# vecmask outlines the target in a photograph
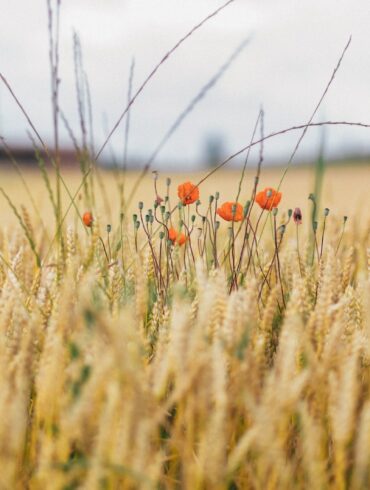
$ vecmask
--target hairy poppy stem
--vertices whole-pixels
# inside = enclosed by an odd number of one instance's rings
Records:
[[[321,241],[320,254],[320,261],[322,256],[323,250],[324,240],[325,234],[326,224],[326,220],[329,211],[327,207],[324,212],[324,219],[322,235]]]
[[[342,230],[338,244],[336,248],[335,256],[337,254],[341,243],[343,238],[346,224],[347,218],[348,220],[347,216],[345,216],[343,222]]]
[[[286,308],[283,285],[282,281],[281,272],[280,262],[279,253],[279,248],[277,240],[276,216],[276,215],[273,216],[274,228],[274,240],[276,253],[278,276],[279,279],[281,292],[284,308]]]
[[[109,257],[103,240],[100,235],[99,237],[100,241],[103,247],[103,248],[106,258],[108,265],[110,261],[109,262]]]
[[[300,254],[299,241],[299,228],[298,230],[299,225],[297,222],[296,227],[296,235],[297,251],[297,255],[298,259],[299,267],[301,278],[303,277],[302,267]]]

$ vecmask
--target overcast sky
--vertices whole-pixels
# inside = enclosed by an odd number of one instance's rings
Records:
[[[144,159],[148,157],[176,117],[224,62],[243,39],[251,35],[251,42],[219,82],[182,125],[162,152],[158,160],[174,165],[191,165],[201,160],[205,138],[214,135],[222,135],[228,152],[233,152],[248,142],[260,107],[265,107],[265,133],[307,121],[319,99],[350,35],[353,40],[341,67],[316,119],[344,120],[370,122],[370,0],[236,0],[191,37],[158,72],[133,107],[129,147],[129,154]],[[75,132],[79,134],[74,84],[72,32],[76,29],[81,38],[85,68],[90,81],[94,118],[94,131],[97,145],[103,141],[104,135],[114,124],[125,106],[130,62],[135,57],[134,89],[138,87],[160,58],[194,25],[223,2],[215,0],[62,0],[61,55],[61,106]],[[0,0],[0,69],[26,108],[40,132],[48,141],[52,141],[47,33],[46,0]],[[365,152],[370,150],[370,130],[362,129],[334,128],[327,131],[327,153],[339,155],[349,151]],[[13,142],[25,141],[27,125],[5,88],[0,86],[0,133]],[[294,147],[299,134],[272,139],[265,147],[267,161],[287,158]],[[311,129],[296,159],[317,154],[320,133]],[[122,155],[124,128],[120,128],[112,141],[117,157]],[[103,155],[110,156],[109,147]],[[68,143],[68,138],[64,133],[63,140]]]

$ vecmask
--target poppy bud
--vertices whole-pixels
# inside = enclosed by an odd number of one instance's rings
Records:
[[[293,219],[296,224],[302,224],[302,213],[300,209],[301,208],[295,208],[293,215]]]
[[[144,206],[143,202],[139,202],[138,205],[138,207],[141,211],[143,208],[143,204]]]
[[[220,196],[220,193],[217,191],[215,194],[215,199],[218,200]]]
[[[166,184],[168,188],[171,184],[171,178],[168,177],[166,180]]]
[[[293,210],[292,209],[288,209],[288,218],[292,218],[291,217],[293,213]]]
[[[107,233],[110,233],[111,231],[111,225],[109,224],[107,224]]]
[[[247,201],[247,202],[244,207],[244,217],[247,216],[250,206],[250,201]]]
[[[330,211],[329,208],[325,208],[324,211],[324,216],[327,217],[328,216]]]
[[[273,208],[272,212],[273,216],[276,216],[278,213],[278,208]]]

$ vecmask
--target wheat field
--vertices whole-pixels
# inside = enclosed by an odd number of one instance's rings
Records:
[[[153,165],[145,175],[139,171],[105,170],[97,164],[106,156],[116,130],[124,130],[124,152],[121,169],[129,162],[130,116],[135,102],[164,63],[198,30],[234,2],[229,0],[198,22],[173,45],[148,72],[147,77],[137,82],[132,61],[127,86],[127,104],[97,148],[88,76],[83,61],[81,39],[73,33],[73,62],[79,129],[67,119],[59,87],[66,74],[60,73],[61,32],[61,1],[46,0],[53,140],[46,143],[17,91],[0,72],[1,86],[25,119],[35,158],[34,169],[19,166],[5,137],[0,135],[2,162],[6,154],[8,165],[0,167],[0,490],[366,490],[370,488],[370,256],[369,165],[350,162],[340,165],[295,165],[298,149],[309,127],[340,126],[370,128],[369,123],[341,120],[317,121],[318,114],[350,44],[350,37],[321,95],[301,124],[264,135],[264,109],[259,110],[250,144],[211,170],[194,172],[179,166],[172,172],[159,172]],[[244,40],[177,117],[148,162],[152,163],[173,134],[224,74],[249,40]],[[285,168],[265,166],[264,145],[270,138],[298,130],[297,142]],[[63,165],[62,134],[75,149],[74,168]],[[246,164],[252,146],[259,153],[257,169]],[[243,157],[245,169],[228,168],[227,163],[239,155]],[[39,72],[40,49],[31,61],[32,71]],[[111,73],[104,73],[106,90],[111,90]],[[46,110],[47,103],[39,103],[39,111]]]
[[[168,196],[156,209],[152,175],[144,179],[130,208],[121,216],[116,179],[113,174],[101,175],[111,210],[107,210],[94,173],[95,205],[82,190],[77,205],[80,215],[89,210],[95,221],[82,223],[73,206],[56,240],[53,212],[44,180],[35,172],[23,172],[30,196],[10,171],[3,171],[1,182],[14,207],[2,201],[3,226],[0,231],[0,413],[0,489],[269,489],[367,489],[370,485],[370,343],[369,208],[365,204],[368,167],[346,166],[327,170],[315,236],[310,223],[311,202],[307,198],[313,184],[313,170],[293,168],[284,181],[281,202],[276,210],[259,210],[257,203],[245,210],[241,221],[223,221],[215,209],[225,200],[235,198],[241,172],[220,172],[199,187],[201,204],[180,205],[170,217],[168,209],[178,204],[177,186],[187,178],[195,183],[201,174],[174,174]],[[277,186],[282,169],[262,169],[258,190],[266,185]],[[243,184],[240,202],[253,190],[253,171],[249,171]],[[72,192],[82,179],[75,173],[64,173]],[[183,245],[171,240],[168,229],[172,227],[185,235]],[[160,196],[165,196],[166,178],[160,174],[156,182]],[[289,209],[302,208],[302,225],[294,222]],[[151,217],[160,211],[163,220],[159,234]],[[128,193],[137,177],[135,173],[125,178]],[[347,189],[349,177],[356,194]],[[343,214],[349,217],[343,232]],[[30,194],[39,212],[34,213]],[[210,193],[218,199],[209,203]],[[243,232],[248,231],[244,249]],[[69,199],[64,195],[64,212]]]

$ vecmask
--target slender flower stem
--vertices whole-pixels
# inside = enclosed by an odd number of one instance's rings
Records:
[[[274,238],[276,254],[277,264],[279,283],[280,281],[280,286],[283,304],[285,309],[286,307],[283,285],[282,281],[281,272],[280,262],[279,253],[279,249],[277,239],[276,217],[275,215],[274,215],[273,219],[274,223]]]
[[[105,245],[103,240],[99,235],[99,238],[102,244],[103,248],[106,258],[108,265],[110,261],[109,258]]]
[[[324,218],[323,229],[321,241],[320,254],[320,261],[322,256],[323,250],[324,240],[326,225],[326,219],[327,215],[325,215]]]
[[[296,235],[297,253],[298,260],[300,272],[301,277],[303,277],[302,267],[300,254],[299,239],[299,225],[297,222],[296,227]]]
[[[343,221],[343,225],[342,230],[338,244],[336,250],[335,255],[337,254],[341,243],[343,238],[346,224],[347,218],[347,216],[345,216]]]

